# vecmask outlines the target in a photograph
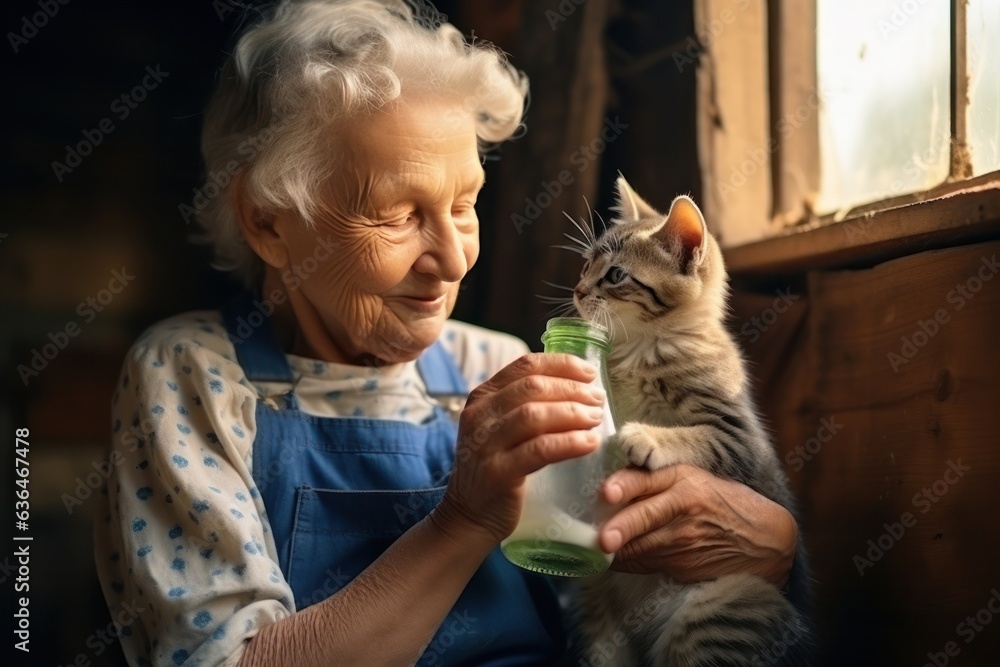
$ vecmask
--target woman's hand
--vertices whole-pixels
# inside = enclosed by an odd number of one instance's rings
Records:
[[[547,464],[587,454],[599,446],[599,438],[589,431],[601,422],[604,392],[589,385],[596,377],[595,367],[571,354],[527,354],[511,363],[471,393],[460,418],[456,459],[445,496],[432,515],[441,528],[458,537],[460,531],[467,540],[468,530],[495,544],[510,534],[516,526],[522,508],[525,476]]]
[[[601,488],[605,499],[611,504],[628,503],[602,525],[599,543],[606,553],[617,552],[611,569],[635,573],[665,573],[680,582],[695,582],[713,579],[725,574],[744,572],[755,574],[780,587],[786,584],[796,550],[798,535],[796,522],[787,510],[741,483],[720,478],[700,468],[686,465],[674,465],[653,472],[636,468],[626,468],[611,475]]]

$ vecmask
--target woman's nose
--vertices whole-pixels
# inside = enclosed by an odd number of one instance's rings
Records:
[[[469,268],[466,252],[466,240],[463,234],[459,232],[450,216],[433,225],[435,232],[427,235],[423,266],[416,267],[422,272],[431,273],[446,282],[457,282],[464,278]]]

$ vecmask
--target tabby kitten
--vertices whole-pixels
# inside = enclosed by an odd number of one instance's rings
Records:
[[[611,387],[619,413],[619,433],[622,450],[630,463],[653,470],[676,464],[690,464],[743,483],[791,510],[793,502],[784,474],[752,404],[742,355],[724,325],[727,278],[719,246],[708,232],[700,210],[689,197],[676,197],[666,217],[656,211],[634,193],[624,178],[617,179],[619,217],[598,239],[589,233],[584,269],[574,292],[574,303],[583,317],[604,324],[613,332],[613,348],[608,358]],[[767,665],[802,648],[807,632],[798,611],[777,588],[758,577],[741,573],[698,584],[676,584],[664,575],[640,575],[609,572],[581,583],[580,608],[584,650],[591,665],[669,665],[673,667],[720,665]]]

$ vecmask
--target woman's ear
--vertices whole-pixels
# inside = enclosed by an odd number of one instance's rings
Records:
[[[241,233],[249,246],[265,263],[275,268],[282,268],[288,264],[288,249],[276,223],[276,215],[263,210],[251,201],[243,186],[244,172],[240,172],[234,178],[229,194]]]

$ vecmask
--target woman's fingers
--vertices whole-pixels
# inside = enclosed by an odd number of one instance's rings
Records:
[[[502,418],[496,432],[498,447],[504,449],[510,449],[539,436],[577,430],[589,430],[600,424],[604,416],[602,407],[597,405],[585,405],[575,401],[568,400],[556,402],[533,402],[523,404],[513,409]]]
[[[472,436],[479,451],[506,450],[545,434],[591,429],[601,423],[606,395],[604,391],[588,383],[593,377],[593,367],[588,363],[570,355],[527,355],[508,366],[489,381],[490,387],[479,389],[482,393],[466,407],[462,417],[464,434]]]
[[[594,365],[578,357],[569,354],[531,353],[523,356],[503,368],[484,384],[483,389],[497,391],[522,378],[533,376],[547,376],[563,378],[584,383],[589,383],[597,377],[597,371]]]
[[[497,391],[490,399],[492,406],[502,412],[507,413],[527,404],[542,401],[574,401],[589,405],[602,406],[606,398],[604,390],[585,382],[573,379],[543,375],[530,375],[515,380]]]
[[[606,501],[612,504],[627,503],[641,497],[650,495],[670,488],[693,468],[683,465],[673,465],[654,471],[638,468],[625,468],[615,472],[604,482],[602,490]]]
[[[497,524],[492,533],[500,540],[514,528],[523,498],[524,477],[546,465],[587,454],[599,447],[600,438],[590,431],[603,420],[604,392],[589,385],[598,373],[593,365],[572,355],[558,354],[528,354],[513,362],[474,390],[461,416],[456,464],[449,483],[449,499],[483,522]]]
[[[585,455],[594,451],[600,445],[600,438],[595,432],[578,430],[535,437],[506,452],[502,460],[502,474],[510,479],[522,478],[549,464]]]
[[[667,494],[658,494],[625,506],[603,524],[600,533],[600,546],[607,553],[613,553],[632,540],[650,531],[667,525],[677,517],[685,514],[685,508],[678,506],[675,495]]]
[[[616,552],[626,543],[653,530],[670,524],[675,518],[689,514],[691,509],[687,504],[685,495],[680,493],[664,493],[678,482],[689,467],[677,465],[651,472],[643,469],[629,468],[617,471],[604,482],[603,491],[605,500],[612,504],[628,503],[605,522],[600,531],[600,546],[607,553]]]

